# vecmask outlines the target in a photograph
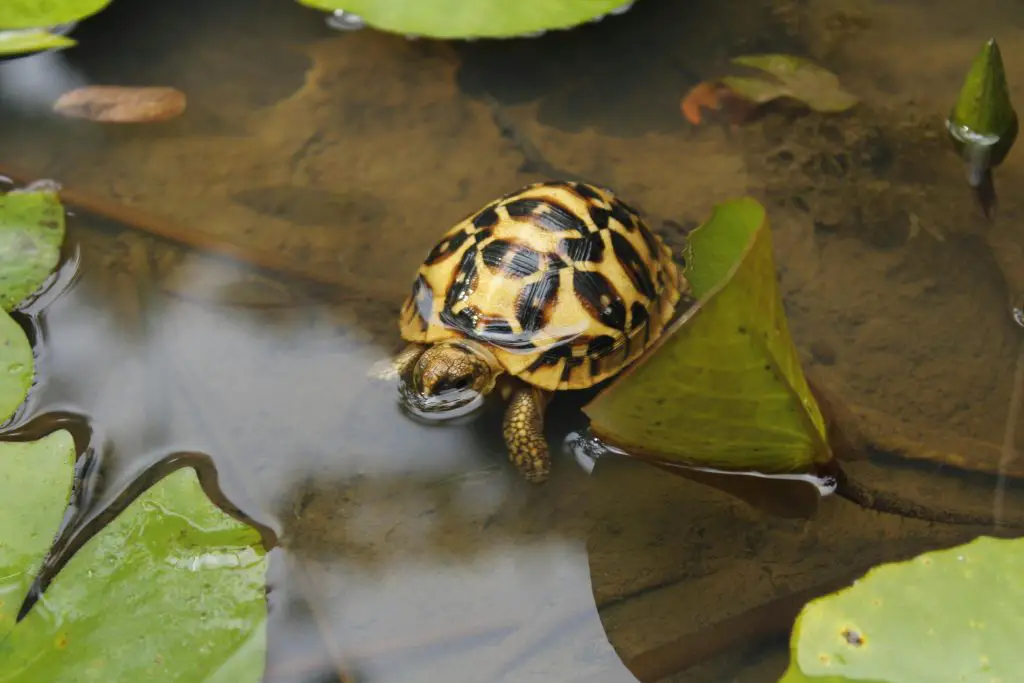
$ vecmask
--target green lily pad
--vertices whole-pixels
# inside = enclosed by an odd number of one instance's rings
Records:
[[[29,31],[0,31],[0,55],[9,55],[36,52],[46,50],[66,48],[75,45],[76,41],[66,37],[54,34],[41,30],[33,30]]]
[[[52,27],[56,25],[78,21],[97,13],[106,7],[112,0],[4,0],[0,5],[0,30],[9,29],[28,29]]]
[[[0,442],[0,503],[3,507],[4,530],[0,537],[0,639],[6,636],[13,626],[20,605],[57,533],[70,497],[76,452],[72,435],[63,429],[33,442]]]
[[[297,0],[303,5],[325,11],[343,10],[357,14],[369,25],[379,30],[439,38],[504,37],[520,35],[542,30],[570,28],[610,12],[626,4],[626,0],[478,0],[472,2],[461,0]]]
[[[7,311],[15,309],[29,296],[36,292],[52,274],[59,262],[61,248],[65,234],[65,218],[64,209],[56,193],[52,191],[23,191],[0,195],[0,306]]]
[[[633,455],[682,464],[729,470],[751,470],[766,473],[805,472],[831,459],[823,417],[807,385],[788,328],[777,283],[769,224],[764,208],[754,199],[744,198],[717,205],[710,220],[690,234],[687,275],[698,303],[665,332],[655,345],[584,408],[594,436]]]
[[[23,329],[6,313],[0,310],[0,423],[7,421],[24,401],[32,386],[34,375],[34,357],[30,343]]]
[[[791,640],[791,664],[780,683],[919,683],[923,681],[956,681],[960,683],[987,683],[1018,680],[1020,670],[1019,635],[1024,632],[1024,540],[980,537],[964,545],[923,554],[911,560],[877,566],[851,587],[808,603],[796,620]]]
[[[264,673],[266,604],[265,593],[266,556],[257,531],[225,514],[205,496],[194,470],[184,467],[158,481],[85,545],[69,561],[51,583],[45,595],[18,625],[6,624],[7,638],[0,640],[0,680],[4,683],[79,683],[83,681],[147,681],[157,683],[259,683]],[[63,494],[67,486],[39,487],[37,504],[22,497],[0,499],[3,520],[28,511],[38,511],[52,521],[54,491]],[[0,459],[0,473],[13,468]]]
[[[843,89],[837,76],[831,72],[805,59],[783,54],[767,54],[735,57],[732,62],[764,71],[768,78],[752,76],[726,76],[719,80],[722,84],[745,99],[758,104],[781,98],[791,98],[801,102],[816,111],[829,113],[846,111],[858,103],[858,98]]]

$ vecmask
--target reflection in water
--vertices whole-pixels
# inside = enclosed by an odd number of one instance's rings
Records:
[[[78,271],[39,314],[41,380],[14,429],[69,415],[84,415],[103,470],[84,506],[98,506],[168,452],[210,453],[227,498],[280,533],[281,552],[272,557],[269,681],[490,681],[775,680],[785,655],[785,614],[776,601],[842,581],[855,569],[988,532],[869,512],[833,495],[823,500],[807,486],[738,476],[748,488],[737,492],[612,456],[573,467],[574,451],[551,450],[565,462],[542,489],[518,480],[500,441],[501,412],[485,405],[469,424],[436,429],[405,419],[396,401],[396,381],[367,375],[401,347],[396,324],[407,281],[441,231],[506,189],[537,178],[538,161],[622,189],[674,248],[716,201],[750,192],[768,206],[791,331],[806,360],[851,403],[888,415],[894,432],[942,449],[956,436],[968,460],[1002,440],[1020,334],[1004,313],[1019,244],[1020,204],[1009,194],[989,232],[981,231],[956,158],[941,144],[939,120],[971,54],[1006,17],[945,1],[935,5],[815,3],[813,10],[786,3],[644,0],[620,18],[534,40],[457,45],[328,28],[319,13],[280,0],[187,1],[170,10],[147,3],[116,3],[75,30],[82,47],[0,64],[0,159],[56,180],[103,205],[133,206],[220,244],[243,244],[299,278],[248,268],[146,235],[147,224],[115,225],[81,215],[72,219],[69,243]],[[806,51],[833,67],[866,104],[843,118],[772,116],[743,129],[689,128],[678,115],[679,97],[733,55],[765,50]],[[167,125],[113,128],[38,116],[63,91],[95,82],[174,85],[189,94],[190,111]],[[954,467],[872,461],[850,464],[860,476],[919,500],[961,502],[990,514],[993,477],[968,477]],[[548,413],[546,436],[553,445],[587,428],[577,410],[584,397],[559,396]],[[1019,156],[1000,167],[1008,187],[1021,180]],[[1008,480],[1002,505],[1020,510],[1020,487]],[[459,88],[493,94],[484,105]],[[999,36],[1008,55],[1016,38]],[[928,229],[911,238],[913,220]],[[996,234],[1008,247],[991,252]]]

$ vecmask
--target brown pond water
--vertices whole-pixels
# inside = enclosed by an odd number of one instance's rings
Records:
[[[605,457],[590,475],[568,455],[558,455],[549,484],[528,487],[504,459],[497,411],[464,426],[424,427],[402,417],[394,385],[368,376],[371,366],[399,348],[397,310],[420,260],[441,232],[472,209],[527,182],[560,173],[606,184],[643,210],[653,227],[678,248],[684,227],[703,220],[717,201],[750,193],[768,206],[791,331],[811,373],[885,432],[994,472],[1001,453],[1023,331],[1010,319],[1010,302],[1024,294],[1024,157],[1018,149],[995,175],[1001,202],[996,220],[986,224],[966,188],[963,169],[943,139],[942,123],[968,63],[986,38],[999,38],[1017,106],[1024,102],[1024,4],[1013,0],[640,1],[627,15],[537,39],[452,44],[328,28],[322,16],[287,0],[194,0],[172,3],[118,0],[109,10],[78,27],[76,50],[0,63],[0,168],[58,182],[125,219],[116,223],[76,210],[68,242],[80,250],[76,280],[44,309],[39,384],[19,425],[65,409],[89,416],[103,455],[98,500],[170,450],[197,450],[212,455],[229,499],[279,531],[282,545],[272,553],[268,682],[469,682],[776,681],[786,661],[786,609],[871,565],[968,540],[993,528],[943,525],[868,511],[833,495],[807,514],[777,514],[712,488],[633,462]],[[836,72],[863,104],[842,116],[772,114],[739,130],[687,124],[678,101],[696,82],[720,74],[730,56],[763,51],[807,55]],[[183,118],[156,126],[114,127],[57,118],[48,108],[60,93],[86,83],[175,86],[189,95]],[[859,478],[932,507],[992,512],[997,478],[952,467],[879,456],[848,467]],[[157,230],[244,248],[273,267],[261,271],[152,235]],[[556,454],[566,433],[584,426],[577,396],[555,404],[546,428]],[[1024,493],[1012,481],[1005,493],[1005,516],[1024,513]]]

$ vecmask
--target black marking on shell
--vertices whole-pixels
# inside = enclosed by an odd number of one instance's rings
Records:
[[[575,271],[573,275],[573,283],[575,292],[581,303],[593,317],[608,326],[620,331],[625,331],[626,323],[626,307],[621,297],[612,284],[606,277],[597,272]]]
[[[613,218],[623,225],[629,233],[636,229],[636,220],[637,216],[636,212],[632,210],[625,204],[616,198],[612,201],[610,213]]]
[[[516,317],[525,335],[531,335],[543,329],[548,323],[552,309],[557,301],[559,286],[559,277],[557,271],[547,271],[539,281],[524,286],[520,292],[515,305]]]
[[[608,335],[599,335],[590,340],[587,347],[587,356],[594,358],[599,358],[607,355],[613,352],[617,346],[614,338]]]
[[[538,355],[537,359],[528,367],[529,371],[537,371],[545,367],[552,367],[564,360],[572,359],[572,349],[570,345],[566,344],[561,344],[546,349]]]
[[[480,310],[472,306],[468,305],[461,309],[458,313],[454,313],[450,308],[444,308],[439,315],[442,324],[446,326],[460,331],[471,337],[476,337],[476,329],[481,316]]]
[[[480,210],[472,219],[472,223],[477,229],[488,228],[492,228],[499,222],[499,216],[495,208],[495,204],[493,203]]]
[[[649,300],[654,299],[656,295],[656,290],[654,282],[645,262],[630,242],[618,232],[610,232],[612,246],[617,258],[636,289]]]
[[[448,236],[443,239],[432,248],[425,260],[425,264],[430,265],[435,264],[456,252],[465,242],[471,236],[464,230],[460,230],[452,235]]]
[[[587,231],[586,224],[575,214],[559,204],[549,199],[527,198],[512,200],[504,206],[511,218],[520,220],[528,218],[539,228],[552,232],[576,231],[582,234]]]
[[[574,192],[590,202],[604,202],[604,199],[595,186],[584,183],[573,182],[567,184]]]
[[[476,260],[477,251],[469,248],[464,254],[460,262],[459,267],[453,270],[452,277],[446,294],[444,308],[449,311],[458,303],[469,297],[475,290],[478,284],[479,276]]]
[[[526,277],[539,271],[542,260],[541,254],[533,249],[505,240],[494,240],[486,245],[482,250],[482,256],[484,263],[494,271],[503,273],[511,277],[518,278]]]
[[[485,322],[481,335],[482,338],[495,337],[510,337],[514,332],[509,321],[504,319],[492,318]]]
[[[604,256],[605,245],[600,232],[594,232],[580,238],[566,238],[560,241],[557,252],[571,262],[585,262],[598,263],[602,261]]]
[[[609,217],[611,216],[611,212],[607,209],[597,206],[589,206],[589,214],[592,221],[599,230],[606,230],[609,226]]]
[[[649,314],[647,309],[639,302],[634,302],[631,307],[630,326],[630,330],[635,330],[644,325],[648,325],[649,321]]]
[[[585,358],[578,358],[570,355],[565,360],[565,361],[560,378],[562,382],[567,382],[570,380],[573,370],[583,364]]]
[[[434,294],[429,284],[422,275],[418,275],[413,285],[411,297],[413,304],[413,309],[421,321],[425,324],[429,324],[433,306]]]
[[[648,250],[651,261],[656,260],[660,257],[661,251],[661,246],[654,234],[644,222],[638,222],[637,226],[640,234]]]

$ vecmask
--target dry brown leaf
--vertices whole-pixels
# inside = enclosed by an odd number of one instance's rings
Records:
[[[69,118],[78,118],[107,123],[135,123],[164,121],[178,117],[184,112],[187,102],[185,94],[175,88],[162,87],[85,86],[65,93],[53,104],[53,111]]]

